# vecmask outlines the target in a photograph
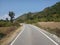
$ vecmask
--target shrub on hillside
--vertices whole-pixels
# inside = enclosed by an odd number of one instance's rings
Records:
[[[0,22],[0,27],[4,27],[11,26],[11,23],[9,22]]]
[[[0,23],[0,27],[4,27],[15,26],[19,26],[21,25],[17,22],[11,23],[12,22],[7,22],[1,21]]]

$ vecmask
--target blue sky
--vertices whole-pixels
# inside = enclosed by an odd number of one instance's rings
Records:
[[[0,19],[6,19],[4,18],[8,17],[8,15],[9,11],[13,11],[15,13],[15,17],[17,17],[25,13],[32,12],[36,12],[41,11],[45,8],[53,5],[57,2],[59,2],[60,0],[0,0]]]

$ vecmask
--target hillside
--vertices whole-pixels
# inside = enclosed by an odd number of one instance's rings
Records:
[[[57,2],[57,3],[50,7],[45,8],[43,11],[37,12],[34,13],[30,12],[26,14],[24,14],[16,19],[18,22],[25,22],[29,23],[42,22],[52,22],[50,21],[60,22],[60,2]]]

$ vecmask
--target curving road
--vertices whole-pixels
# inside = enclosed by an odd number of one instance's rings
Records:
[[[28,24],[24,24],[23,27],[22,32],[20,32],[13,42],[12,41],[11,45],[58,45],[58,44],[46,35],[42,32],[36,27],[32,25]]]

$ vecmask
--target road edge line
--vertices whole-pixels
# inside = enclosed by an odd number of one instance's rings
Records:
[[[51,38],[47,35],[41,31],[40,30],[42,30],[38,27],[34,25],[30,25],[33,26],[37,29],[39,29],[38,31],[40,32],[51,41],[56,45],[60,45],[56,42]]]
[[[55,44],[58,45],[60,44],[57,43],[51,38],[44,33],[40,31],[43,35],[44,35]]]
[[[24,27],[26,26],[23,26],[22,30],[12,42],[10,45],[14,45],[13,44],[22,33],[24,31]]]

